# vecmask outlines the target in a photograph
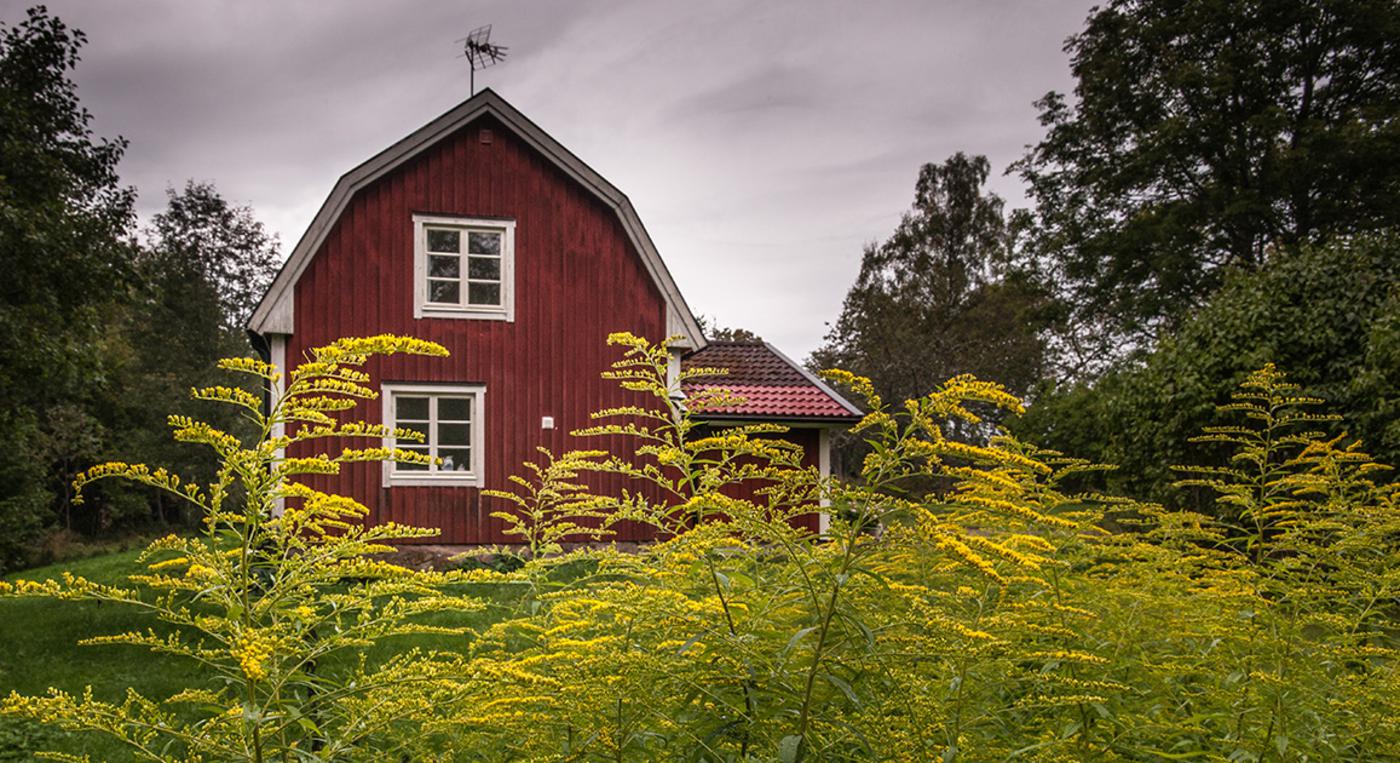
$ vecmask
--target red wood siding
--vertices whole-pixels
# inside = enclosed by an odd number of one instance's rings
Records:
[[[818,468],[820,455],[820,429],[809,427],[794,427],[781,435],[772,435],[796,444],[803,447],[802,467]],[[741,484],[727,488],[721,492],[734,498],[754,501],[760,505],[764,505],[766,499],[758,493],[766,483],[758,481],[747,481]],[[794,526],[802,528],[814,533],[819,531],[820,517],[816,512],[792,518],[791,522]],[[705,436],[708,432],[701,432],[696,436]]]
[[[568,431],[589,424],[590,410],[638,401],[598,376],[618,354],[604,343],[609,332],[625,330],[656,339],[665,335],[665,303],[612,210],[488,116],[469,125],[360,192],[351,201],[295,286],[295,333],[288,341],[288,364],[293,364],[309,349],[340,337],[391,333],[411,335],[439,342],[452,352],[451,358],[392,358],[376,360],[368,369],[377,382],[468,382],[485,384],[485,486],[507,488],[507,478],[542,445],[557,452],[588,444],[567,436]],[[413,213],[515,218],[515,321],[413,319]],[[511,542],[490,512],[498,508],[475,489],[456,487],[382,487],[379,464],[348,465],[341,477],[317,485],[350,495],[371,507],[375,523],[388,520],[442,529],[441,544]],[[366,421],[379,422],[382,408],[373,400],[357,411]],[[482,145],[477,138],[482,127],[493,129],[494,142]],[[541,416],[555,418],[555,430],[542,430]]]

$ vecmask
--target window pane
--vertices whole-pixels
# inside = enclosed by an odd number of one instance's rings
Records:
[[[439,449],[439,457],[444,461],[437,467],[441,471],[470,471],[471,467],[470,448],[465,448]]]
[[[461,249],[460,243],[461,231],[429,228],[426,232],[427,236],[427,249],[431,252],[459,253]]]
[[[495,283],[469,283],[469,304],[480,305],[500,305],[500,285]]]
[[[395,462],[395,470],[402,471],[428,471],[430,465],[419,463]],[[425,455],[428,455],[428,450],[424,447],[403,447],[402,449]]]
[[[470,279],[500,280],[500,259],[496,257],[470,257],[468,270]]]
[[[460,284],[456,281],[447,281],[429,280],[430,293],[428,301],[436,303],[449,303],[456,304],[460,302]]]
[[[429,400],[425,397],[417,397],[395,396],[395,416],[398,421],[398,426],[405,428],[413,428],[403,425],[403,420],[411,420],[424,421],[428,420]]]
[[[468,240],[469,244],[468,249],[469,253],[498,255],[500,253],[501,237],[500,233],[478,232],[470,232]]]
[[[470,424],[439,424],[437,430],[437,443],[440,447],[445,446],[470,446]]]
[[[438,418],[441,421],[466,422],[471,420],[471,400],[467,398],[439,398],[439,403]]]
[[[429,276],[434,277],[455,278],[460,276],[460,257],[429,256]]]

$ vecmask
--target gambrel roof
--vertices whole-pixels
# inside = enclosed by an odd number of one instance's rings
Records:
[[[489,114],[612,209],[667,305],[667,333],[686,338],[676,346],[698,349],[706,347],[704,336],[628,197],[489,88],[462,103],[342,176],[293,250],[249,320],[248,328],[261,335],[294,333],[294,285],[355,193],[479,118]]]

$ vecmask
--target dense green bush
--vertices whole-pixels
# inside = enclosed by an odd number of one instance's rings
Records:
[[[1214,409],[1251,371],[1273,361],[1310,393],[1325,398],[1342,419],[1329,430],[1359,436],[1385,464],[1400,461],[1400,234],[1349,238],[1292,253],[1281,250],[1260,272],[1236,272],[1219,293],[1178,331],[1140,358],[1087,383],[1042,391],[1015,428],[1019,435],[1042,444],[1121,467],[1109,480],[1113,489],[1145,499],[1203,508],[1203,496],[1185,494],[1173,488],[1171,466],[1186,460],[1194,450],[1188,439],[1212,421]]]

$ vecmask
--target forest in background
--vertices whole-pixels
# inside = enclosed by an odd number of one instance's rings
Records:
[[[141,227],[134,212],[136,190],[121,184],[119,166],[127,142],[94,136],[71,77],[86,37],[38,6],[0,35],[0,265],[0,437],[0,571],[60,557],[94,541],[199,522],[175,503],[150,491],[110,485],[81,507],[73,505],[71,483],[77,472],[122,453],[171,465],[194,477],[208,477],[208,466],[179,449],[169,438],[166,412],[189,409],[188,390],[212,379],[217,358],[251,353],[242,323],[280,264],[279,244],[247,208],[227,203],[212,184],[197,182],[166,190],[168,205]],[[218,410],[195,404],[194,412],[217,416]]]
[[[1170,466],[1187,461],[1187,443],[1248,373],[1272,361],[1343,417],[1328,426],[1360,436],[1380,462],[1400,461],[1400,296],[1397,292],[1400,153],[1400,10],[1391,2],[1142,2],[1097,8],[1065,46],[1076,89],[1035,103],[1045,136],[1009,169],[1027,183],[1033,208],[1009,211],[984,185],[993,168],[984,157],[962,153],[920,168],[913,205],[887,240],[866,246],[857,278],[812,365],[843,367],[870,378],[887,401],[916,397],[960,372],[997,380],[1032,403],[1007,426],[1030,441],[1121,468],[1105,477],[1107,490],[1206,509],[1210,502],[1172,492]],[[167,209],[142,226],[118,171],[126,142],[94,135],[71,78],[85,37],[39,7],[0,33],[0,265],[8,275],[0,287],[0,438],[0,570],[42,562],[92,540],[198,521],[154,492],[105,484],[80,507],[72,505],[70,481],[79,470],[114,457],[169,464],[196,478],[202,467],[169,442],[164,414],[174,410],[218,416],[185,400],[188,388],[207,383],[215,358],[251,352],[241,324],[280,262],[279,246],[247,208],[228,203],[208,182],[167,190]],[[853,470],[862,445],[854,439],[844,447]]]
[[[858,278],[810,366],[845,368],[870,377],[886,400],[917,396],[959,372],[996,380],[1029,400],[1027,413],[1007,423],[1027,441],[1119,468],[1104,478],[1110,491],[1208,511],[1205,493],[1183,496],[1172,488],[1172,466],[1186,462],[1195,436],[1248,373],[1271,361],[1340,414],[1330,430],[1359,436],[1381,463],[1400,462],[1400,97],[1400,5],[1364,0],[1291,2],[1120,0],[1095,9],[1065,47],[1076,86],[1071,94],[1050,92],[1035,104],[1045,136],[1006,170],[1025,181],[1033,207],[1011,211],[983,186],[992,168],[984,157],[959,154],[920,169],[912,207],[888,239],[866,246]],[[854,439],[845,445],[847,470],[856,470],[862,445]]]

